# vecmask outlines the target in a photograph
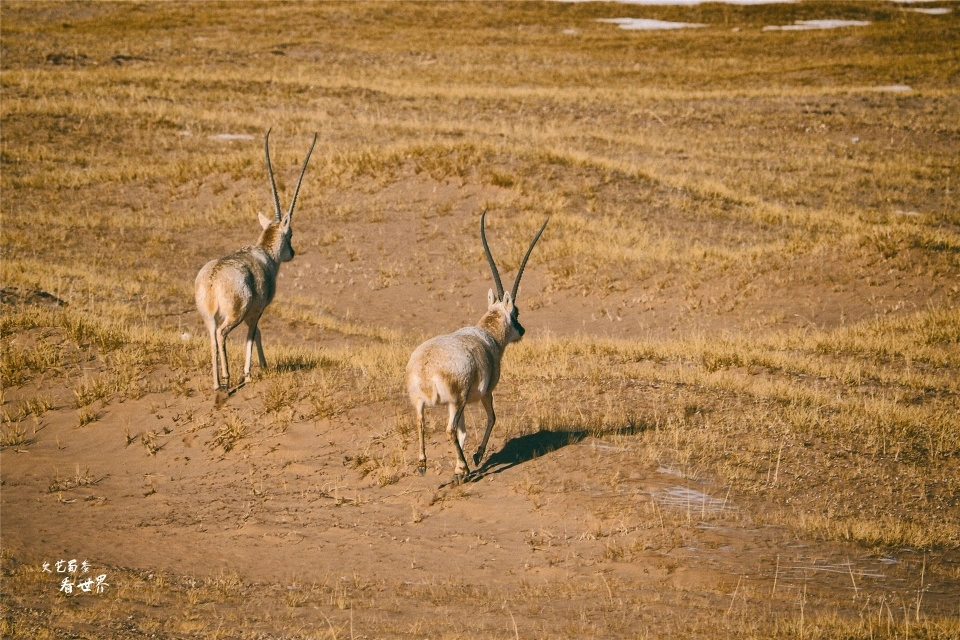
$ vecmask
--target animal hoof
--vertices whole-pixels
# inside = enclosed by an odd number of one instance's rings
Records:
[[[473,456],[473,461],[475,465],[475,466],[479,466],[480,461],[482,458],[482,452],[478,451]]]
[[[422,476],[425,475],[426,471],[426,462],[424,461],[420,461],[417,468],[417,473]]]
[[[463,484],[466,480],[467,474],[461,473],[456,473],[453,477],[452,484],[455,486],[459,486]]]
[[[217,392],[215,396],[214,403],[215,407],[218,408],[225,404],[229,396],[228,389],[224,388],[220,388]]]

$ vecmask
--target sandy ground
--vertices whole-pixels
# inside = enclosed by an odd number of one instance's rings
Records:
[[[264,431],[227,453],[210,445],[210,430],[192,428],[190,415],[213,410],[211,400],[201,391],[190,399],[155,393],[106,407],[99,422],[77,429],[73,412],[53,412],[28,449],[3,452],[3,546],[12,557],[35,563],[74,559],[91,563],[95,575],[106,573],[110,591],[121,587],[120,567],[198,578],[232,575],[249,584],[309,585],[350,581],[354,631],[372,637],[407,631],[438,617],[463,615],[472,622],[464,631],[486,634],[506,624],[512,611],[522,634],[591,632],[633,635],[649,628],[683,629],[691,610],[713,611],[735,616],[794,615],[803,603],[808,612],[855,611],[870,600],[916,602],[921,555],[908,550],[881,556],[855,547],[804,540],[779,527],[755,525],[753,518],[765,505],[745,502],[708,478],[692,477],[681,467],[637,467],[631,449],[632,433],[615,440],[542,432],[503,442],[495,439],[479,480],[459,487],[447,485],[451,456],[440,428],[433,431],[428,447],[432,467],[424,478],[413,474],[414,444],[406,447],[410,464],[396,481],[382,487],[375,474],[364,475],[351,459],[397,446],[383,431],[385,406],[365,406],[348,410],[334,420],[297,420],[282,432]],[[952,588],[924,592],[924,611],[951,611]],[[257,384],[239,391],[221,412],[256,404]],[[53,570],[42,585],[48,602],[56,599],[62,577]],[[139,438],[147,430],[158,434],[152,456]],[[472,589],[484,590],[479,603],[460,601]],[[424,602],[424,591],[437,591],[440,603]],[[322,622],[306,608],[303,619]],[[347,612],[334,610],[342,623]]]
[[[92,405],[100,418],[78,428],[72,386],[109,369],[94,347],[77,349],[57,328],[36,328],[10,337],[17,344],[62,344],[66,360],[57,371],[3,392],[7,406],[43,393],[54,405],[36,424],[28,444],[2,450],[2,529],[7,568],[51,566],[27,592],[12,594],[16,609],[55,619],[57,611],[99,607],[165,575],[158,602],[143,612],[163,637],[179,637],[174,621],[182,619],[183,636],[226,624],[226,637],[381,636],[702,636],[815,615],[858,616],[867,607],[903,619],[920,598],[925,614],[955,614],[956,583],[922,584],[926,555],[907,549],[880,555],[860,547],[799,538],[785,528],[758,524],[767,505],[674,460],[637,464],[643,426],[596,438],[585,432],[541,431],[507,439],[495,431],[477,480],[461,486],[449,484],[453,456],[436,414],[428,440],[428,474],[415,475],[416,438],[398,370],[396,388],[383,390],[386,400],[339,405],[326,416],[313,415],[301,401],[280,417],[262,414],[262,398],[271,380],[253,381],[217,407],[205,372],[153,367],[140,385],[147,391],[138,399],[108,398]],[[684,303],[668,294],[644,308],[640,290],[621,289],[613,299],[569,290],[539,291],[544,274],[534,259],[524,282],[528,334],[637,336],[723,323],[733,327],[778,306],[784,323],[811,321],[825,327],[890,303],[879,291],[849,290],[838,303],[818,292],[815,280],[776,300],[766,295],[721,316],[673,313]],[[414,335],[470,323],[482,312],[488,276],[482,269],[433,283],[425,305],[410,305],[415,286],[402,281],[382,289],[349,284],[377,277],[361,261],[338,263],[332,247],[307,247],[283,271],[278,300],[337,299],[339,315]],[[345,225],[338,230],[352,243],[388,252],[412,242],[437,271],[452,259],[440,240],[418,241],[433,222]],[[262,325],[266,343],[341,345],[368,341],[277,319],[268,311]],[[57,560],[85,562],[109,584],[103,594],[62,595]],[[235,580],[241,595],[209,605],[175,599],[202,580]],[[613,400],[651,413],[670,390],[639,380]],[[217,428],[256,415],[246,436],[227,451],[216,438]],[[201,326],[188,301],[169,300],[170,318],[196,336]],[[497,397],[499,415],[523,415],[516,390],[504,384]],[[476,188],[445,185],[465,203],[457,215],[470,222]],[[152,628],[137,622],[107,623],[113,634],[134,637]],[[418,176],[389,197],[436,192]],[[304,238],[324,233],[325,223],[305,214],[299,221]],[[7,296],[7,305],[50,305],[49,297],[34,295]],[[907,277],[885,285],[919,305]],[[470,408],[470,452],[483,419],[479,408]],[[261,603],[257,598],[275,590],[285,597]],[[84,622],[56,623],[80,634]],[[619,319],[602,316],[601,309],[618,309]]]

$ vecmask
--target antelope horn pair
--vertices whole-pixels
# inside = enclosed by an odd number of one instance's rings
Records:
[[[485,220],[486,208],[481,215],[481,238],[483,246],[493,277],[497,289],[498,299],[502,300],[504,296],[504,291],[500,276],[497,267],[489,249],[485,234]],[[517,292],[524,269],[528,259],[533,249],[543,232],[550,218],[547,218],[532,241],[521,263],[514,282],[511,292],[511,298],[516,301]]]
[[[275,219],[279,222],[282,218],[281,207],[270,156],[269,147],[269,137],[271,129],[268,129],[265,139],[265,149],[266,161],[274,199],[275,207]],[[300,174],[289,210],[285,217],[289,218],[292,216],[306,168],[317,140],[317,134],[315,134],[313,141],[303,163]]]

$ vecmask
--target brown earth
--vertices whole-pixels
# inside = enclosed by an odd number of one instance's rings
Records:
[[[11,600],[80,635],[88,616],[97,632],[132,638],[155,629],[164,637],[214,634],[216,620],[223,637],[546,636],[711,636],[800,623],[804,616],[854,616],[869,608],[901,625],[921,606],[927,615],[956,614],[957,581],[930,584],[923,572],[934,556],[908,549],[879,553],[862,547],[804,539],[786,528],[756,521],[771,504],[737,492],[677,460],[637,463],[646,425],[627,425],[600,437],[585,431],[540,431],[504,438],[497,428],[477,481],[450,486],[452,454],[437,412],[428,441],[429,472],[424,478],[415,474],[415,436],[398,369],[394,388],[380,390],[387,400],[357,401],[317,417],[302,400],[283,417],[262,412],[270,378],[241,387],[222,407],[215,407],[207,373],[156,366],[141,380],[142,398],[98,401],[95,421],[78,428],[72,386],[110,370],[94,345],[78,349],[56,328],[37,328],[10,338],[19,347],[43,342],[63,346],[66,359],[56,372],[4,392],[5,406],[44,393],[54,406],[39,419],[28,444],[3,450],[3,542],[8,567],[36,570],[60,560],[86,561],[111,584],[103,595],[61,595],[62,573],[39,574],[35,594],[10,593]],[[346,318],[412,335],[453,329],[479,316],[489,279],[480,262],[457,279],[443,238],[429,238],[434,221],[403,222],[387,219],[375,224],[336,224],[346,241],[390,256],[410,245],[434,272],[427,297],[415,279],[379,289],[376,272],[361,259],[339,262],[335,247],[306,248],[283,270],[278,303],[322,300]],[[784,321],[833,325],[878,313],[891,304],[915,307],[925,302],[908,279],[829,296],[814,282],[743,304],[725,317],[684,316],[682,299],[665,292],[645,307],[640,287],[626,287],[607,297],[561,289],[542,292],[543,268],[534,260],[524,281],[525,323],[533,340],[544,334],[630,336],[734,327],[776,309]],[[279,320],[268,311],[261,325],[267,344],[364,345],[376,340]],[[391,186],[387,209],[431,192],[462,202],[455,224],[470,222],[480,189],[411,179]],[[673,389],[641,381],[608,400],[653,416]],[[98,613],[113,596],[156,585],[154,601],[130,621]],[[201,335],[200,321],[186,300],[169,302],[170,318],[187,334]],[[507,381],[497,393],[499,416],[522,423],[525,407]],[[227,451],[217,428],[242,416],[256,416],[252,431]],[[57,305],[50,295],[9,291],[4,307]],[[303,212],[298,220],[298,238],[320,237],[333,226]],[[190,589],[217,583],[217,595],[189,600]],[[468,413],[471,447],[483,417],[474,407]],[[701,298],[724,295],[725,284],[700,287]],[[953,556],[934,554],[947,575]],[[243,241],[227,237],[222,250]],[[833,278],[830,263],[816,269]],[[296,384],[311,383],[306,371]]]
[[[814,426],[775,423],[780,398],[688,383],[707,369],[701,349],[667,357],[639,355],[635,376],[610,376],[584,360],[539,389],[511,373],[555,338],[672,344],[670,340],[762,340],[799,330],[814,333],[939,310],[954,314],[960,299],[956,205],[956,59],[942,60],[956,36],[955,16],[924,22],[884,3],[831,3],[853,18],[879,17],[867,35],[788,34],[774,47],[761,27],[817,17],[818,3],[752,8],[660,8],[650,15],[713,24],[699,33],[643,36],[595,22],[621,7],[556,3],[476,3],[471,15],[455,3],[73,3],[3,3],[3,319],[42,310],[40,323],[3,332],[3,354],[52,352],[57,358],[2,389],[3,427],[25,432],[0,450],[0,518],[3,612],[0,635],[22,638],[609,638],[950,638],[960,631],[957,449],[904,432],[905,455],[870,450],[848,432],[832,433],[832,413],[881,398],[911,428],[930,415],[956,421],[956,389],[943,382],[954,359],[902,361],[885,353],[819,354],[841,371],[821,378],[773,365],[725,364],[720,372],[812,391],[836,390],[837,404],[809,409]],[[543,214],[555,215],[525,272],[520,298],[527,343],[509,348],[496,398],[498,423],[475,481],[452,485],[452,452],[437,411],[431,414],[427,475],[417,476],[413,414],[403,391],[403,359],[421,339],[477,321],[491,281],[477,236],[478,213],[489,205],[488,234],[508,282]],[[323,132],[294,218],[296,259],[282,267],[277,298],[260,323],[270,365],[219,405],[210,387],[207,343],[192,301],[192,280],[203,263],[255,241],[257,208],[270,210],[259,135],[273,125],[281,197],[287,197],[310,131]],[[927,546],[896,544],[897,533],[818,530],[814,517],[832,522],[916,523],[952,533]],[[103,322],[120,315],[125,337],[106,345],[59,320]],[[651,256],[595,250],[612,228],[651,247]],[[135,372],[124,388],[81,403],[83,392],[121,371]],[[482,411],[468,409],[468,456],[477,441]],[[871,90],[901,77],[916,88],[904,94]],[[886,382],[882,376],[901,363],[917,383]],[[238,331],[229,338],[234,379],[241,367]],[[713,438],[721,453],[699,456],[690,447]],[[87,576],[106,581],[102,594],[84,592]],[[928,342],[956,354],[960,336]],[[57,562],[74,560],[90,570],[59,571]],[[50,406],[22,413],[42,397]]]

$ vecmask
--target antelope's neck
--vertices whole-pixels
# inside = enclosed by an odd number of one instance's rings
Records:
[[[490,334],[502,349],[506,346],[507,327],[502,314],[495,311],[488,311],[480,320],[477,326]]]
[[[259,254],[262,258],[267,268],[275,272],[279,270],[280,262],[277,255],[273,252],[269,246],[265,246],[261,243],[248,248],[253,253]]]
[[[279,264],[279,258],[282,247],[282,239],[280,233],[279,228],[272,226],[263,230],[259,239],[257,245],[273,262]]]

